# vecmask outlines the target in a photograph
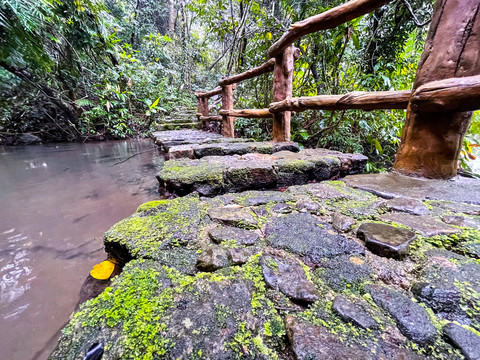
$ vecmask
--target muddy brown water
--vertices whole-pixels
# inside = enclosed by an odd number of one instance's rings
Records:
[[[18,147],[0,147],[0,359],[12,360],[46,359],[55,346],[61,329],[68,320],[78,301],[82,284],[93,266],[106,258],[103,248],[102,235],[110,226],[133,213],[141,203],[159,198],[155,176],[156,167],[161,165],[163,159],[149,139],[82,144],[54,144]],[[137,153],[141,153],[120,164],[115,164]]]

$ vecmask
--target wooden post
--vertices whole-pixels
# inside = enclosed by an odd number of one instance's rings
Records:
[[[432,20],[422,56],[418,67],[412,93],[421,86],[429,82],[449,78],[471,76],[480,74],[480,13],[480,0],[437,0]],[[409,175],[444,179],[456,176],[458,159],[465,133],[470,124],[472,113],[456,111],[429,112],[420,105],[415,107],[413,95],[408,107],[405,127],[402,136],[401,144],[397,153],[394,167],[396,171]]]
[[[292,97],[292,87],[294,63],[294,55],[295,51],[293,45],[290,45],[279,55],[275,57],[274,75],[273,84],[273,98],[275,102],[281,101]],[[284,111],[273,114],[273,142],[279,142],[290,141],[290,125],[291,111]]]
[[[222,86],[222,110],[233,110],[233,94],[234,84],[229,85]],[[222,135],[228,137],[234,138],[234,123],[236,118],[231,116],[223,115],[222,128]]]

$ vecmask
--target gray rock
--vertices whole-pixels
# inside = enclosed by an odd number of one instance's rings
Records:
[[[370,192],[378,196],[389,199],[400,197],[407,197],[422,200],[445,200],[460,203],[468,203],[480,205],[480,193],[478,190],[480,181],[476,179],[469,179],[460,177],[454,181],[438,180],[411,177],[395,173],[382,173],[380,174],[366,174],[358,176],[347,176],[343,180],[347,185],[356,188]],[[480,214],[480,207],[475,207],[477,214]]]
[[[384,286],[376,285],[367,285],[365,288],[371,295],[375,303],[387,311],[395,320],[402,334],[411,340],[421,345],[433,343],[437,335],[437,331],[435,327],[432,323],[425,309],[417,303],[413,301],[408,297],[397,291]]]
[[[377,255],[388,257],[401,258],[408,254],[410,244],[417,236],[411,231],[402,228],[394,227],[390,225],[377,223],[364,223],[357,229],[357,236],[365,242],[367,248]]]
[[[398,223],[409,227],[415,231],[419,232],[422,236],[430,237],[438,235],[447,235],[454,234],[460,232],[460,229],[449,226],[442,222],[432,217],[428,216],[419,216],[403,213],[392,213],[390,214],[385,214],[379,217],[383,221]]]
[[[220,247],[215,246],[215,247],[212,246],[203,251],[198,258],[197,263],[197,268],[203,271],[213,271],[229,266],[228,251]]]
[[[444,215],[442,219],[446,224],[455,225],[455,226],[472,228],[475,229],[480,230],[480,223],[470,218],[465,216],[451,215]]]
[[[41,138],[35,135],[29,133],[25,133],[23,134],[15,140],[15,145],[28,145],[41,144],[42,142]]]
[[[273,206],[272,211],[276,213],[284,213],[284,214],[293,212],[292,211],[292,207],[290,205],[282,203],[280,203]]]
[[[174,159],[187,158],[191,159],[195,158],[193,147],[190,145],[178,145],[180,146],[175,146],[170,148],[168,152],[168,159],[172,160]]]
[[[362,328],[367,329],[378,329],[379,327],[378,323],[374,319],[371,315],[360,306],[355,304],[344,297],[345,296],[338,295],[335,299],[332,305],[332,309],[346,322],[350,322]]]
[[[276,290],[281,292],[293,300],[306,303],[311,303],[317,301],[320,295],[314,284],[307,279],[304,269],[298,260],[294,258],[286,256],[269,255],[263,254],[260,260],[263,275],[267,285]]]
[[[303,212],[308,212],[313,214],[317,214],[321,212],[323,210],[322,206],[317,203],[313,201],[299,201],[301,202],[297,202],[296,206],[298,211]]]
[[[350,346],[342,342],[333,334],[328,331],[325,327],[313,325],[305,322],[301,322],[288,315],[285,319],[287,335],[295,355],[295,359],[300,360],[330,360],[353,359],[371,359],[372,357],[366,351],[355,345]]]
[[[372,267],[365,261],[365,258],[358,256],[347,256],[337,256],[322,262],[321,267],[315,271],[315,275],[321,278],[329,286],[336,291],[343,291],[349,288],[354,288],[362,286],[363,283],[373,278],[374,274]]]
[[[230,265],[240,265],[246,263],[251,256],[255,254],[256,250],[257,249],[251,248],[232,248],[228,250],[228,258]]]
[[[459,213],[463,213],[469,215],[480,215],[480,206],[471,204],[443,201],[432,201],[431,200],[430,205],[446,210]],[[456,190],[460,192],[460,189]]]
[[[335,212],[332,216],[332,225],[334,229],[340,232],[344,232],[348,231],[356,224],[356,220],[352,218],[337,212]]]
[[[480,336],[454,323],[448,323],[443,327],[443,331],[446,337],[458,348],[459,348],[467,360],[480,360]]]
[[[294,201],[294,197],[290,194],[285,192],[275,191],[245,191],[235,195],[234,201],[238,204],[245,206],[255,206],[264,205],[270,203],[276,203],[283,202]]]
[[[239,245],[253,245],[259,240],[260,236],[256,233],[252,231],[228,226],[224,227],[217,227],[209,231],[209,235],[212,240],[217,243],[228,241],[235,241]]]
[[[419,200],[415,199],[407,198],[395,198],[388,201],[387,205],[390,210],[394,210],[396,211],[409,213],[413,215],[426,215],[430,213],[429,209]]]
[[[238,192],[251,189],[271,188],[276,186],[277,182],[277,175],[270,160],[269,155],[253,154],[245,154],[238,161],[233,163],[224,170],[224,176],[227,188]]]
[[[311,261],[318,263],[324,258],[329,258],[340,255],[347,254],[360,254],[364,253],[364,247],[351,240],[320,227],[323,225],[313,216],[306,213],[298,213],[276,217],[269,221],[266,225],[265,231],[267,236],[267,241],[274,247],[284,249],[294,253],[309,257]]]
[[[225,206],[214,208],[209,210],[209,215],[212,220],[228,225],[243,228],[257,228],[257,222],[252,212],[245,208],[237,206]]]

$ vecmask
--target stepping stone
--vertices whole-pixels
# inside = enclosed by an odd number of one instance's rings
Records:
[[[364,254],[364,247],[351,240],[329,231],[321,227],[322,225],[314,216],[307,213],[297,213],[276,217],[269,221],[266,225],[265,231],[267,236],[267,241],[274,247],[286,250],[296,254],[307,256],[312,261],[319,264],[323,258],[331,258],[339,255],[352,254]]]
[[[437,331],[435,327],[432,323],[426,310],[417,303],[413,301],[408,297],[397,291],[384,286],[376,285],[366,285],[365,290],[370,293],[375,303],[387,311],[395,320],[402,334],[411,340],[421,345],[432,344],[437,336]]]
[[[460,350],[467,360],[480,360],[480,336],[479,336],[471,331],[466,329],[461,326],[454,323],[448,323],[443,327],[443,331],[446,337]]]
[[[448,224],[461,227],[466,227],[475,229],[480,230],[480,223],[470,218],[465,216],[453,215],[446,215],[441,219],[447,224]]]
[[[390,225],[377,223],[364,223],[357,229],[357,237],[364,241],[369,250],[378,255],[386,257],[392,257],[400,259],[409,253],[409,245],[416,237],[415,233],[411,231],[402,228],[394,227]]]
[[[304,303],[312,303],[318,300],[320,296],[319,292],[315,287],[312,282],[307,279],[304,268],[298,260],[294,258],[286,256],[266,255],[262,255],[260,262],[264,278],[267,285],[276,290],[281,292],[293,300]]]
[[[247,140],[247,142],[222,142],[225,140],[221,138],[220,142],[201,144],[195,144],[171,146],[168,151],[169,159],[177,159],[185,157],[197,159],[208,156],[244,155],[250,153],[272,154],[283,150],[294,152],[298,152],[299,148],[298,144],[294,142],[281,142],[277,143],[271,142],[252,142],[251,140]]]
[[[352,226],[356,224],[356,220],[352,218],[337,212],[335,212],[332,216],[332,225],[334,229],[340,232],[344,232],[349,231],[352,227]]]
[[[209,236],[214,242],[219,243],[229,241],[235,241],[236,244],[241,245],[253,245],[261,238],[258,234],[252,231],[251,231],[228,226],[224,227],[217,227],[209,231]]]
[[[255,219],[253,214],[248,210],[244,208],[237,206],[225,206],[211,209],[208,214],[212,220],[228,225],[243,228],[257,228],[257,222]]]
[[[444,223],[430,216],[419,216],[403,213],[393,213],[380,216],[380,220],[390,222],[398,223],[408,227],[418,232],[422,235],[428,237],[439,235],[448,235],[457,233],[461,231],[461,230],[447,225]]]
[[[161,187],[170,192],[180,195],[196,192],[203,196],[212,196],[229,192],[236,192],[253,189],[266,189],[295,184],[302,184],[314,180],[326,180],[340,175],[341,171],[349,171],[345,168],[341,168],[341,159],[349,159],[348,163],[354,173],[364,168],[367,158],[362,155],[337,153],[321,149],[307,149],[296,153],[287,151],[283,151],[272,154],[249,153],[244,155],[207,156],[200,159],[187,159],[169,160],[165,162],[157,177]],[[187,150],[182,147],[182,152]]]
[[[229,266],[228,254],[227,250],[217,246],[212,246],[202,252],[197,261],[197,266],[200,270],[205,271],[213,271]]]
[[[332,305],[332,309],[345,321],[350,322],[364,329],[378,329],[379,327],[378,323],[374,319],[371,315],[360,306],[355,304],[344,297],[345,296],[338,295],[335,299]]]
[[[415,199],[407,198],[395,198],[388,201],[387,204],[388,208],[391,210],[408,213],[414,215],[426,215],[430,213],[429,209],[419,200]]]
[[[388,199],[403,197],[413,198],[421,200],[444,200],[456,203],[469,203],[461,206],[468,206],[468,204],[473,204],[480,205],[480,192],[478,189],[480,185],[480,181],[476,179],[469,179],[460,177],[453,181],[418,178],[410,177],[396,173],[382,173],[380,174],[365,174],[358,176],[347,176],[342,180],[349,186],[370,192],[378,196]],[[480,206],[474,206],[476,212],[480,215]]]
[[[369,263],[366,262],[364,257],[360,256],[337,256],[322,262],[321,267],[315,271],[315,276],[317,276],[335,291],[344,291],[350,288],[358,288],[364,283],[372,279],[374,275],[373,270]]]
[[[151,135],[155,142],[155,144],[162,148],[164,151],[168,152],[169,148],[173,146],[179,145],[192,144],[200,144],[218,141],[222,139],[227,139],[221,135],[214,133],[197,130],[173,130],[169,131],[161,131],[153,132]]]
[[[459,213],[463,213],[469,215],[480,215],[480,206],[471,204],[442,201],[430,201],[430,205],[446,210],[453,212]]]

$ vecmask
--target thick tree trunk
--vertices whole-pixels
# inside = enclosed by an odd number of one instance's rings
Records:
[[[412,93],[419,87],[428,82],[450,78],[471,76],[480,74],[480,18],[479,14],[480,4],[479,0],[437,0],[431,25],[423,53],[417,70],[417,74]],[[456,175],[458,158],[465,133],[469,126],[471,119],[471,112],[428,112],[420,106],[413,106],[414,99],[412,96],[407,112],[407,117],[400,147],[397,154],[394,167],[396,171],[409,175],[420,176],[431,178],[449,178]]]
[[[173,0],[169,0],[168,5],[169,14],[168,29],[169,34],[171,35],[174,33],[175,29],[175,4]]]

